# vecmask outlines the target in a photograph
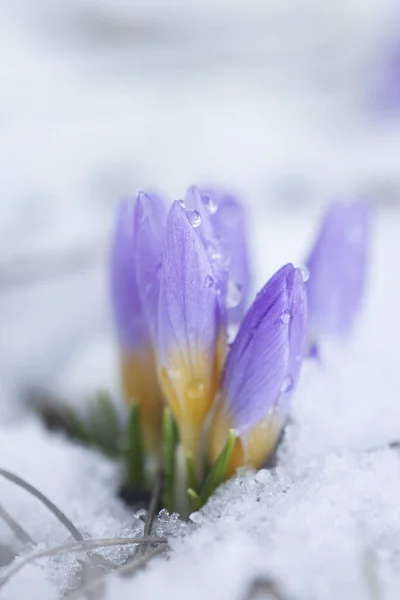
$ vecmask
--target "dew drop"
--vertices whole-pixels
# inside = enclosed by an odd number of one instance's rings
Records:
[[[227,286],[227,296],[226,300],[228,308],[233,308],[239,305],[242,298],[242,285],[236,283],[229,278]]]
[[[192,226],[195,228],[199,227],[201,223],[201,217],[200,213],[196,210],[187,210],[187,215]]]
[[[291,316],[290,312],[288,309],[284,309],[281,314],[280,317],[280,321],[284,324],[286,324],[290,322]]]
[[[210,275],[206,275],[204,282],[205,287],[208,288],[212,287],[214,283],[214,280],[212,276]]]
[[[227,340],[228,344],[232,344],[237,335],[239,329],[239,325],[236,323],[229,323],[227,327]]]
[[[310,273],[308,267],[305,265],[300,265],[298,268],[300,271],[302,278],[304,282],[307,282],[310,276]]]
[[[203,398],[204,394],[205,386],[203,381],[199,379],[196,379],[191,381],[188,385],[186,389],[186,394],[188,399],[191,400],[195,401]]]
[[[178,203],[181,208],[185,209],[185,204],[184,200],[180,199],[179,201],[178,199]]]
[[[290,391],[293,387],[293,380],[292,376],[288,375],[284,380],[280,389],[281,393],[286,393]]]
[[[211,214],[215,214],[218,210],[218,206],[215,200],[211,196],[204,194],[201,199],[207,211]]]
[[[217,246],[210,242],[210,243],[207,244],[207,252],[210,259],[214,261],[219,262],[222,258],[222,254],[220,250]]]
[[[178,368],[170,368],[169,370],[168,368],[168,373],[171,378],[176,380],[181,378],[182,372],[181,374],[181,370]]]
[[[235,485],[242,486],[244,485],[244,478],[241,476],[237,476],[235,479]]]
[[[223,290],[222,287],[221,283],[217,283],[216,286],[216,293],[219,297],[221,295]]]

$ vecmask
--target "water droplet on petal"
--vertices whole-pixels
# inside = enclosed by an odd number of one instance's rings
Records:
[[[232,344],[234,340],[235,339],[239,329],[239,325],[235,323],[229,323],[227,327],[227,340],[228,344]]]
[[[204,194],[201,199],[205,207],[210,214],[214,214],[218,211],[218,206],[215,200],[210,196],[206,194]]]
[[[203,381],[199,379],[196,379],[191,381],[188,385],[186,389],[186,394],[188,399],[194,401],[198,400],[203,398],[205,389],[205,386]]]
[[[305,265],[300,265],[298,268],[300,271],[302,278],[304,282],[307,282],[310,276],[310,273],[308,267]]]
[[[244,482],[244,478],[241,476],[237,476],[235,479],[235,485],[242,486],[243,486]]]
[[[181,369],[177,368],[169,368],[168,371],[169,376],[173,379],[180,379],[182,374],[181,371]]]
[[[242,298],[242,285],[236,283],[229,278],[227,286],[227,296],[226,300],[227,304],[227,308],[233,308],[239,305]]]
[[[291,316],[290,312],[288,309],[284,309],[281,314],[280,317],[280,321],[284,324],[285,324],[289,323]]]
[[[221,295],[223,290],[222,287],[221,283],[217,283],[216,286],[216,293],[219,297]]]
[[[195,228],[199,227],[201,223],[201,217],[200,213],[196,210],[187,210],[187,215],[192,226]]]
[[[288,375],[284,380],[280,389],[281,393],[286,393],[290,391],[293,387],[293,380],[292,376]]]
[[[180,199],[179,201],[178,199],[178,203],[181,208],[185,209],[185,205],[184,200]]]
[[[208,288],[212,287],[214,283],[214,280],[212,276],[210,275],[206,275],[204,282],[205,287]]]

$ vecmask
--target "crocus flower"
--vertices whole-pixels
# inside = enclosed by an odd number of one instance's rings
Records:
[[[306,347],[307,321],[307,308],[306,289],[300,270],[289,263],[277,272],[259,293],[245,316],[227,357],[222,379],[217,407],[211,423],[208,441],[210,463],[214,462],[223,448],[230,429],[235,429],[236,438],[227,474],[232,474],[239,466],[250,465],[257,468],[263,464],[276,445],[287,415],[291,393],[298,379]]]
[[[213,269],[205,244],[196,229],[200,224],[196,214],[188,213],[180,202],[173,202],[167,219],[166,234],[164,247],[159,300],[157,357],[160,380],[164,394],[179,426],[182,443],[185,452],[198,458],[203,426],[217,389],[221,361],[218,356],[218,336],[224,336],[218,294],[217,282],[214,280]]]
[[[140,407],[143,418],[143,431],[153,428],[153,442],[158,436],[161,401],[156,379],[177,423],[184,454],[192,456],[200,471],[203,436],[206,420],[211,415],[208,445],[210,462],[215,462],[233,428],[236,436],[228,473],[243,465],[261,466],[276,444],[288,413],[291,393],[298,379],[306,345],[307,313],[306,290],[301,272],[290,264],[278,271],[259,293],[243,319],[237,336],[226,357],[227,326],[240,320],[245,308],[249,282],[249,271],[242,209],[236,199],[224,193],[190,187],[184,201],[173,202],[166,218],[162,202],[154,196],[140,193],[134,206],[126,202],[121,207],[114,243],[112,276],[115,313],[123,359],[126,394]],[[232,281],[237,287],[236,300],[232,302]]]
[[[350,203],[340,202],[333,202],[324,214],[318,235],[306,263],[310,274],[307,284],[309,317],[309,345],[311,350],[324,335],[344,336],[350,332],[355,318],[361,306],[365,285],[368,255],[370,214],[369,204],[361,199]]]
[[[158,198],[140,193],[135,203],[129,200],[122,202],[118,212],[116,229],[113,237],[111,259],[111,288],[115,320],[121,354],[121,374],[123,390],[128,401],[138,406],[141,419],[144,442],[147,453],[153,456],[157,455],[160,447],[162,408],[161,394],[157,381],[152,338],[152,329],[146,316],[155,310],[154,305],[158,300],[158,272],[161,259],[161,248],[163,232],[162,214],[165,210],[162,203]]]

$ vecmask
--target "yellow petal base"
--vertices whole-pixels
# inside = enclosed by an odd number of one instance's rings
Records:
[[[191,454],[195,460],[200,460],[202,436],[204,423],[212,405],[218,388],[226,345],[224,330],[221,329],[216,341],[215,355],[211,356],[204,350],[198,350],[194,360],[183,359],[184,352],[171,353],[168,360],[169,369],[162,368],[160,374],[160,383],[165,397],[178,424],[183,448],[186,454]]]
[[[241,467],[248,466],[258,469],[262,467],[275,448],[281,432],[283,424],[282,419],[275,414],[270,414],[250,429],[245,435],[236,438],[229,464],[226,473],[226,479],[235,474],[237,469]],[[212,420],[208,438],[208,453],[210,464],[213,464],[218,457],[223,448],[227,438],[229,430],[233,428],[233,424],[225,405],[221,403]]]
[[[147,454],[154,457],[159,457],[161,453],[162,443],[162,419],[163,405],[161,392],[158,384],[152,348],[148,349],[140,353],[129,355],[122,354],[121,361],[121,374],[123,390],[126,398],[129,403],[134,404],[139,408],[144,447]]]

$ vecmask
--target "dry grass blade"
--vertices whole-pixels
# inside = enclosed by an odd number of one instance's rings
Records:
[[[10,529],[15,535],[20,542],[25,545],[28,544],[34,544],[34,541],[29,535],[10,514],[0,505],[0,516],[9,527]]]
[[[266,599],[275,600],[287,600],[285,596],[281,590],[276,583],[272,580],[264,578],[256,578],[251,584],[243,599],[244,600],[254,600],[262,597]]]
[[[151,533],[154,521],[156,511],[158,503],[160,498],[161,492],[161,474],[159,471],[156,476],[155,483],[149,503],[144,529],[144,536],[149,536]],[[143,545],[138,548],[137,552],[137,556],[143,556],[147,549],[147,545]]]
[[[131,575],[133,574],[145,566],[152,558],[165,552],[166,548],[167,547],[164,546],[158,547],[152,550],[140,557],[134,558],[112,571],[103,574],[99,577],[86,585],[81,587],[70,594],[63,600],[77,600],[85,593],[93,591],[106,581],[109,575],[113,574],[126,575]]]
[[[159,472],[156,477],[155,485],[154,486],[150,500],[147,515],[147,517],[144,529],[144,536],[150,536],[152,528],[158,503],[160,498],[161,490],[161,475]]]
[[[0,475],[17,485],[21,487],[34,496],[44,504],[58,519],[67,529],[76,541],[83,541],[83,536],[79,531],[60,509],[54,504],[36,488],[18,476],[6,470],[0,468]]]
[[[142,544],[166,544],[168,539],[161,537],[136,537],[132,538],[108,538],[93,540],[87,540],[66,544],[37,552],[25,558],[25,559],[9,568],[3,575],[0,580],[0,587],[4,586],[5,583],[25,566],[30,563],[41,558],[61,555],[76,552],[82,552],[98,548],[103,548],[113,546],[120,546]]]

